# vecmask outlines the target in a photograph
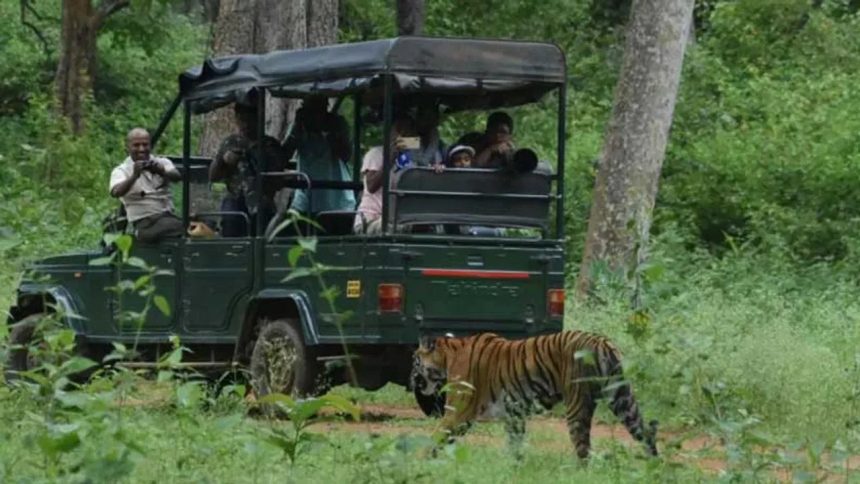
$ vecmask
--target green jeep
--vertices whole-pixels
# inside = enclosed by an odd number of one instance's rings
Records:
[[[391,382],[409,387],[412,352],[421,334],[465,334],[490,331],[514,338],[561,331],[564,301],[562,231],[566,69],[562,52],[555,45],[527,42],[411,37],[213,59],[180,75],[178,95],[153,134],[153,146],[179,108],[183,107],[183,157],[174,159],[183,175],[180,206],[185,226],[198,219],[217,227],[220,216],[207,175],[210,160],[192,156],[192,117],[226,106],[252,91],[294,100],[320,94],[335,100],[335,109],[351,105],[353,180],[313,180],[296,171],[270,172],[258,165],[257,184],[274,177],[290,188],[361,191],[359,174],[364,124],[382,123],[379,137],[384,150],[383,233],[370,236],[352,234],[355,211],[324,212],[308,215],[316,223],[284,227],[257,221],[257,236],[168,239],[153,245],[133,244],[131,254],[167,271],[155,278],[156,289],[174,309],[167,315],[151,310],[141,328],[123,328],[116,318],[119,308],[133,308],[143,300],[135,294],[117,295],[104,289],[143,274],[142,269],[89,264],[111,247],[46,258],[32,264],[32,276],[21,283],[9,322],[14,342],[27,343],[35,320],[45,313],[58,310],[63,323],[77,332],[79,350],[96,359],[108,354],[112,342],[137,343],[141,367],[154,366],[176,335],[189,350],[184,364],[213,373],[237,366],[248,368],[258,392],[314,392],[324,375],[329,385],[345,382],[372,390]],[[518,106],[536,102],[557,91],[557,163],[554,175],[546,162],[523,169],[448,169],[441,173],[420,166],[399,171],[396,184],[391,186],[390,129],[395,111],[417,100],[431,99],[449,113]],[[314,261],[335,268],[318,277],[286,278],[309,263],[304,258],[294,267],[287,259],[299,236],[316,238]],[[9,367],[24,371],[29,363],[24,349],[13,352]],[[491,228],[478,235],[443,229],[464,226]],[[333,306],[320,294],[324,286],[339,290]],[[438,411],[437,402],[418,399],[425,412]],[[258,96],[260,119],[265,119],[265,96]],[[351,315],[341,323],[338,315]]]

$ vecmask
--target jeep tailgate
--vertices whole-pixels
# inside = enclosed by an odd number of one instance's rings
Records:
[[[422,330],[437,333],[450,331],[456,334],[489,331],[515,335],[550,331],[560,328],[561,318],[550,318],[547,312],[547,294],[550,289],[563,288],[563,260],[561,247],[555,246],[514,247],[498,245],[416,245],[401,250],[406,274],[404,310],[407,317],[417,322]]]

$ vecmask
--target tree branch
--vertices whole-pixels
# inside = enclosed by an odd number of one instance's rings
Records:
[[[51,51],[47,40],[42,32],[32,23],[27,20],[26,15],[28,11],[39,21],[43,18],[33,9],[28,0],[20,0],[20,20],[22,25],[30,29],[36,36],[42,45],[43,52],[47,58],[51,58]]]
[[[96,30],[98,30],[104,21],[111,15],[124,8],[128,7],[130,4],[130,0],[102,0],[96,8],[94,15],[93,24]]]

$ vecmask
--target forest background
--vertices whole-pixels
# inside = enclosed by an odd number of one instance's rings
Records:
[[[761,440],[789,449],[860,453],[860,297],[860,69],[860,3],[856,0],[698,0],[655,211],[650,262],[639,268],[646,282],[644,303],[651,317],[630,319],[627,280],[607,271],[595,273],[595,299],[569,304],[567,326],[599,330],[620,341],[646,407],[671,429],[695,426],[752,449]],[[29,2],[35,9],[23,24],[20,0],[0,0],[0,147],[0,312],[8,308],[24,263],[42,255],[98,246],[103,218],[115,205],[106,192],[110,169],[124,158],[123,136],[132,125],[155,126],[175,94],[178,73],[209,55],[212,22],[197,2],[140,2],[107,18],[98,38],[99,60],[93,95],[85,101],[86,130],[72,135],[66,121],[56,115],[53,84],[58,55],[60,2]],[[531,39],[555,42],[566,51],[569,75],[566,234],[569,280],[574,282],[582,253],[594,177],[620,67],[629,2],[624,0],[463,1],[433,0],[427,2],[424,31],[429,35]],[[396,31],[393,2],[382,0],[341,0],[339,10],[339,40],[346,41],[391,37]],[[517,119],[517,142],[551,151],[556,142],[552,110],[533,109]],[[157,151],[179,153],[180,137],[174,125]]]

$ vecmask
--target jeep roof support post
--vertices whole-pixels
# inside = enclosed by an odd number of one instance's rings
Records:
[[[191,106],[192,101],[185,101],[184,105],[183,124],[183,144],[182,148],[183,166],[183,176],[182,181],[183,185],[182,200],[183,209],[182,214],[183,226],[187,227],[189,223],[190,213],[190,178],[191,122],[191,115],[192,111]]]
[[[361,178],[360,176],[362,161],[360,152],[361,150],[361,95],[356,93],[353,97],[353,143],[352,152],[353,174],[353,182],[361,182]]]
[[[177,110],[182,103],[182,95],[178,94],[174,99],[160,120],[159,123],[152,133],[151,138],[151,148],[154,149],[161,136]]]
[[[256,237],[263,237],[265,229],[264,225],[263,208],[263,198],[264,175],[267,171],[266,160],[264,156],[263,145],[265,134],[265,112],[266,90],[259,88],[250,90],[249,92],[257,91],[257,131],[256,135],[257,141],[256,151],[257,165],[255,168],[257,174],[255,184],[256,184],[257,202],[255,222],[255,233]]]
[[[566,82],[560,85],[558,95],[559,103],[558,128],[556,186],[556,236],[559,240],[563,239],[564,229],[564,173],[565,153],[566,131]]]
[[[388,216],[390,209],[389,191],[390,173],[392,165],[391,152],[391,129],[393,121],[393,75],[389,74],[385,74],[384,80],[383,129],[383,157],[382,216],[381,226],[383,235],[388,233]]]

